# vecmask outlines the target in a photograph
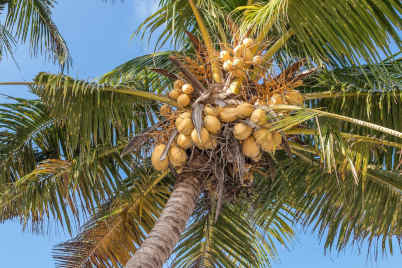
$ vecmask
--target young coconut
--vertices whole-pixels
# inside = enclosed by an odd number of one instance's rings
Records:
[[[287,90],[285,97],[288,103],[292,105],[298,105],[302,106],[304,101],[303,98],[302,94],[299,91],[295,90],[289,90],[288,92]]]
[[[217,117],[210,115],[208,115],[204,117],[204,125],[207,130],[211,133],[213,134],[217,134],[220,132],[221,128],[221,123]]]
[[[193,129],[192,133],[191,131],[191,137],[193,142],[198,148],[202,149],[206,149],[207,145],[208,146],[211,141],[211,136],[207,130],[208,129],[202,128],[200,132],[200,137],[198,134],[196,129]]]
[[[190,114],[190,118],[187,117],[187,114],[183,113],[176,119],[175,124],[176,128],[178,131],[180,133],[184,135],[190,135],[194,128],[194,127]]]
[[[175,89],[173,89],[173,90],[169,92],[169,98],[176,100],[177,100],[177,99],[181,94],[181,90]]]
[[[275,93],[269,100],[268,103],[270,105],[275,105],[286,104],[286,102],[284,100],[283,96],[280,94]]]
[[[257,144],[261,145],[266,144],[271,144],[272,142],[272,133],[266,129],[265,128],[261,128],[257,130],[256,130],[253,134],[254,137],[257,143]]]
[[[176,89],[180,91],[181,91],[183,84],[184,86],[184,81],[180,80],[176,80],[174,83],[174,89]]]
[[[177,99],[178,106],[182,108],[188,106],[190,104],[191,100],[190,96],[186,94],[181,94]]]
[[[258,157],[258,156],[260,153],[260,149],[254,138],[251,136],[245,140],[244,141],[242,145],[242,151],[244,155],[252,159]]]
[[[243,59],[239,58],[235,58],[232,63],[232,67],[235,69],[239,69],[239,70],[243,68]]]
[[[242,43],[243,43],[243,45],[247,48],[248,48],[254,45],[254,40],[250,38],[245,38]]]
[[[228,123],[228,122],[232,122],[236,120],[237,118],[237,110],[238,109],[229,107],[225,107],[220,111],[219,115],[222,121]]]
[[[229,51],[226,50],[222,50],[220,53],[220,58],[222,61],[226,61],[230,59],[231,57]]]
[[[275,148],[281,145],[282,141],[282,135],[280,133],[276,132],[272,132],[272,144],[273,144]]]
[[[182,88],[183,93],[190,95],[194,92],[194,89],[192,85],[190,84],[184,84]]]
[[[181,148],[175,145],[172,145],[170,149],[168,154],[169,160],[173,167],[179,167],[184,166],[187,160],[187,155],[185,151]]]
[[[193,144],[191,137],[187,135],[181,133],[177,136],[176,141],[177,145],[186,150],[187,149],[191,148]]]
[[[162,171],[167,169],[169,164],[169,161],[167,157],[163,160],[160,160],[164,150],[165,150],[166,146],[165,144],[160,144],[156,145],[153,152],[152,151],[151,161],[154,168],[159,171]]]
[[[167,104],[165,104],[161,106],[160,111],[160,115],[164,117],[168,117],[172,111],[170,106]]]
[[[254,106],[252,104],[248,103],[244,102],[246,103],[242,103],[237,106],[237,113],[238,117],[243,119],[246,118],[250,117],[252,113],[254,110]]]
[[[248,138],[251,134],[253,129],[249,126],[247,124],[241,123],[236,123],[233,130],[234,137],[239,140],[244,140]]]
[[[207,149],[215,149],[217,146],[217,141],[216,137],[211,135],[210,138],[210,140],[205,144],[204,148]]]
[[[239,94],[240,92],[241,85],[241,81],[238,79],[237,79],[233,81],[230,85],[229,89],[230,93],[235,94]]]
[[[241,57],[243,56],[243,52],[244,48],[243,45],[239,45],[235,47],[233,51],[234,56],[237,57]]]
[[[257,109],[253,111],[250,117],[250,120],[254,123],[258,125],[265,125],[263,124],[267,123],[267,114],[264,110],[260,109]]]
[[[223,64],[223,69],[226,71],[231,71],[233,68],[233,64],[232,60],[228,59],[230,60],[226,60]]]
[[[254,56],[252,60],[252,61],[254,65],[261,65],[263,62],[263,57],[259,55],[255,56]]]
[[[219,116],[219,113],[218,109],[209,104],[207,104],[204,108],[204,113],[205,115],[209,115],[217,117]]]

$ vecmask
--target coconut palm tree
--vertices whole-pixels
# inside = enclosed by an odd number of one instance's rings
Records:
[[[18,42],[25,43],[29,43],[32,55],[36,56],[40,53],[42,53],[55,63],[59,63],[61,67],[68,67],[71,63],[71,59],[67,45],[53,21],[51,17],[52,13],[52,8],[56,5],[56,0],[0,0],[0,14],[5,14],[4,18],[5,22],[0,22],[0,55],[12,53],[12,49]]]
[[[401,226],[401,171],[402,127],[400,118],[401,90],[401,62],[397,54],[379,60],[378,50],[389,50],[389,38],[399,41],[396,33],[400,3],[392,1],[377,3],[363,0],[359,6],[345,1],[328,1],[327,9],[317,1],[276,1],[255,4],[242,1],[201,1],[196,5],[191,1],[162,1],[162,7],[141,26],[154,29],[166,22],[167,27],[160,37],[176,40],[182,49],[147,55],[133,59],[93,82],[77,80],[67,76],[40,73],[30,85],[39,100],[14,99],[14,104],[2,104],[0,151],[2,161],[0,194],[1,220],[19,219],[25,227],[41,232],[56,222],[73,234],[83,218],[90,217],[75,237],[55,248],[54,256],[59,267],[161,267],[167,260],[173,267],[267,267],[275,253],[275,242],[286,244],[293,236],[292,224],[298,222],[311,227],[325,239],[325,249],[343,250],[348,245],[368,243],[374,255],[400,250]],[[357,22],[362,26],[357,32],[353,30]],[[303,23],[308,17],[313,21]]]

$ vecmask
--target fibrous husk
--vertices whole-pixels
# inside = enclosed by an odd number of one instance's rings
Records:
[[[187,135],[181,134],[181,133],[177,136],[176,141],[177,145],[184,149],[188,149],[192,147],[193,143],[191,137]]]
[[[248,138],[251,134],[253,129],[249,126],[246,124],[242,123],[238,123],[234,125],[233,131],[234,137],[239,140],[244,140]]]
[[[217,134],[220,132],[221,128],[221,123],[217,117],[210,115],[208,115],[204,117],[204,125],[207,130],[211,133],[213,134]]]
[[[303,105],[303,97],[301,93],[299,91],[295,90],[289,90],[288,92],[287,90],[285,97],[288,103],[292,105]]]
[[[180,95],[177,99],[178,106],[182,108],[187,106],[189,105],[191,101],[191,97],[189,95],[182,93],[184,94],[180,94]]]
[[[236,108],[228,107],[224,107],[220,112],[219,114],[220,118],[223,122],[231,122],[235,121],[238,117],[237,116],[237,110]]]
[[[194,89],[192,85],[190,84],[184,84],[182,88],[182,92],[189,95],[193,93]]]
[[[252,159],[258,157],[258,156],[260,153],[260,149],[254,138],[254,137],[251,136],[245,140],[244,141],[242,145],[242,151],[244,155]]]
[[[181,148],[176,145],[172,145],[170,149],[169,150],[168,158],[173,167],[179,167],[184,166],[187,160],[187,155],[185,151]]]
[[[182,94],[181,90],[175,89],[173,89],[173,90],[169,92],[169,98],[176,100],[177,100],[178,97]]]
[[[186,115],[188,114],[184,115],[183,114],[177,118],[175,122],[176,129],[180,132],[179,133],[186,135],[190,135],[194,128],[194,127],[190,114],[190,118],[183,116],[188,116]]]
[[[176,80],[174,83],[174,89],[176,89],[181,92],[182,86],[184,85],[184,81],[180,80]]]
[[[209,115],[217,117],[219,116],[219,112],[217,108],[214,107],[209,104],[208,104],[204,107],[204,111],[205,115]]]
[[[238,117],[243,119],[246,118],[250,117],[252,113],[254,110],[254,106],[252,104],[248,103],[242,103],[237,106],[237,113]]]
[[[160,160],[161,157],[166,147],[166,145],[164,144],[159,144],[157,145],[156,145],[153,152],[152,151],[151,161],[153,166],[156,170],[161,171],[165,170],[168,168],[169,162],[168,158],[163,159],[165,160]]]
[[[206,149],[211,141],[211,137],[209,133],[206,128],[202,128],[200,132],[200,135],[198,135],[197,131],[194,129],[191,133],[191,137],[193,142],[198,148],[202,149]]]
[[[253,111],[250,117],[250,120],[254,123],[258,125],[263,125],[267,123],[267,114],[264,110],[260,109],[257,109]]]
[[[268,104],[271,105],[275,105],[286,104],[286,103],[282,95],[280,94],[273,94],[273,96],[269,99]]]
[[[164,117],[168,117],[172,111],[170,106],[167,104],[165,104],[161,106],[160,111],[160,115]]]

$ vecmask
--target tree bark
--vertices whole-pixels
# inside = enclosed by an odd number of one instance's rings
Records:
[[[194,173],[181,174],[183,180],[177,184],[166,205],[162,212],[160,217],[149,235],[144,241],[141,246],[130,259],[126,265],[126,268],[158,268],[162,267],[169,257],[172,251],[178,242],[181,234],[185,229],[187,221],[192,214],[201,190],[201,183]]]

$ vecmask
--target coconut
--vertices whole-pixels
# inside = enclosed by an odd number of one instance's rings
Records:
[[[247,48],[244,50],[244,59],[247,61],[252,61],[253,57],[253,53],[252,53],[251,49]]]
[[[225,107],[220,111],[219,115],[222,121],[225,122],[232,122],[236,120],[237,118],[237,110],[238,109],[229,107]]]
[[[217,109],[209,104],[207,104],[204,108],[204,114],[207,115],[211,115],[217,117],[219,114],[218,109]]]
[[[187,111],[182,113],[177,117],[183,119],[187,118],[190,119],[192,118],[192,113],[189,111]]]
[[[252,132],[252,128],[246,124],[242,123],[238,123],[234,125],[233,131],[234,137],[239,140],[244,140],[250,136]]]
[[[261,160],[262,156],[262,152],[260,152],[259,155],[251,159],[255,162],[257,162]]]
[[[230,55],[229,51],[225,50],[222,50],[220,53],[220,58],[222,61],[226,61],[230,59],[231,56]]]
[[[194,126],[191,118],[183,118],[179,116],[176,120],[175,123],[176,128],[179,132],[180,133],[186,135],[190,135],[194,128]]]
[[[232,67],[235,69],[242,69],[243,67],[243,59],[239,58],[234,58],[233,62],[232,63]]]
[[[291,90],[286,92],[286,96],[285,97],[288,103],[294,105],[303,105],[303,97],[301,93],[299,91],[295,90]]]
[[[152,151],[151,161],[153,166],[156,170],[161,171],[165,170],[168,168],[169,162],[167,156],[164,160],[160,160],[164,150],[165,150],[166,146],[165,144],[160,144],[156,145],[153,152]]]
[[[177,99],[178,106],[182,108],[188,106],[190,104],[191,100],[190,96],[186,94],[181,94]]]
[[[265,128],[261,128],[261,129],[256,130],[253,134],[254,137],[257,143],[257,144],[261,145],[266,144],[271,144],[272,142],[272,133],[266,129]]]
[[[245,140],[244,141],[242,145],[242,151],[244,155],[250,158],[256,158],[260,153],[260,149],[254,138],[251,136]]]
[[[181,91],[182,86],[184,85],[184,81],[180,80],[176,80],[174,83],[174,89],[178,89],[177,90]]]
[[[166,104],[165,104],[161,106],[160,110],[160,114],[164,117],[168,117],[171,112],[172,112],[170,106]]]
[[[188,149],[192,147],[193,143],[191,137],[187,135],[181,133],[177,136],[176,141],[177,145],[184,149]]]
[[[273,132],[272,135],[272,142],[275,147],[279,147],[277,146],[281,145],[282,141],[282,136],[281,134],[277,132]]]
[[[215,149],[217,146],[217,141],[216,137],[212,136],[210,136],[210,139],[204,146],[205,149]]]
[[[187,155],[185,151],[181,148],[173,144],[169,150],[168,157],[169,155],[169,160],[173,167],[179,167],[184,166],[187,160]]]
[[[175,89],[173,89],[173,90],[169,92],[169,96],[171,99],[175,99],[176,100],[181,94],[181,90]]]
[[[221,123],[217,117],[210,115],[208,115],[204,117],[204,125],[207,130],[211,133],[213,134],[217,134],[220,132],[221,128]]]
[[[228,59],[230,60],[226,60],[223,64],[223,68],[225,71],[229,71],[233,69],[233,64],[232,60]]]
[[[229,89],[230,93],[237,94],[239,94],[240,93],[241,81],[237,79],[232,82],[231,83]]]
[[[234,70],[230,73],[234,76],[240,78],[245,76],[245,75],[244,71],[240,70]]]
[[[191,137],[193,142],[198,148],[203,149],[211,142],[211,138],[209,133],[206,128],[202,128],[200,132],[200,137],[198,134],[196,129],[194,129],[191,133]]]
[[[250,120],[254,123],[258,125],[262,125],[266,123],[267,123],[267,115],[265,111],[261,109],[257,109],[253,111],[250,117]]]
[[[252,61],[254,65],[261,65],[263,62],[263,57],[259,55],[255,56],[254,56],[252,60]]]
[[[254,106],[252,104],[248,103],[242,103],[237,106],[237,114],[239,118],[246,118],[250,117],[250,116],[254,110]]]
[[[182,88],[183,93],[188,94],[189,94],[189,95],[193,93],[194,89],[191,84],[184,84]]]
[[[268,103],[270,105],[276,105],[285,104],[285,102],[282,95],[280,94],[275,93],[269,100]]]
[[[244,48],[242,45],[239,45],[235,47],[233,51],[234,56],[237,57],[242,57]]]
[[[254,44],[254,40],[250,38],[245,38],[242,43],[244,43],[242,44],[246,47],[250,47]]]

